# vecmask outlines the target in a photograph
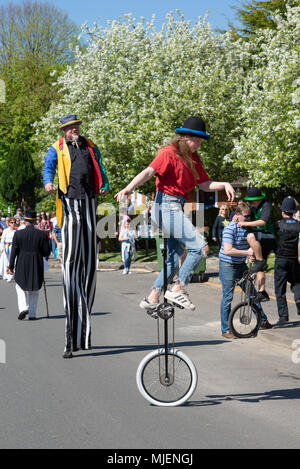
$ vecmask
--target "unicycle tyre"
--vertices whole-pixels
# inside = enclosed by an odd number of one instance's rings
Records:
[[[238,338],[247,338],[251,337],[256,336],[259,329],[261,325],[262,318],[260,310],[255,303],[250,304],[247,302],[241,302],[234,307],[230,313],[228,321],[231,332]]]
[[[136,377],[137,387],[144,398],[153,405],[167,407],[178,406],[186,402],[192,395],[196,389],[198,380],[197,371],[193,363],[183,352],[173,349],[168,351],[168,365],[169,371],[167,380],[165,370],[165,349],[160,349],[149,353],[141,362],[137,370]]]

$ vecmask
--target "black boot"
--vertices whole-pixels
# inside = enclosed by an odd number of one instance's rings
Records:
[[[28,311],[24,311],[20,313],[18,317],[19,320],[24,320],[28,313]]]

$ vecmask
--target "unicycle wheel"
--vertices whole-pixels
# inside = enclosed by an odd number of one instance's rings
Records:
[[[182,404],[190,398],[196,389],[197,383],[197,371],[193,363],[183,352],[176,350],[169,350],[167,354],[168,369],[166,372],[166,358],[164,349],[159,349],[149,353],[141,362],[137,370],[136,377],[137,387],[144,398],[153,405],[166,407],[177,406]]]

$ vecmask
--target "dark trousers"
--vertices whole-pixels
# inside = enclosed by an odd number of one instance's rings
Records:
[[[297,259],[293,259],[281,258],[277,257],[275,263],[274,275],[275,289],[276,299],[279,318],[283,318],[288,320],[289,316],[288,307],[286,299],[286,293],[287,283],[289,282],[296,302],[300,301],[300,266]]]

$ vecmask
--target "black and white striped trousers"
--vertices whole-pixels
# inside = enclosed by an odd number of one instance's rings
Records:
[[[96,198],[87,198],[86,194],[86,198],[82,200],[63,198],[64,220],[62,230],[63,268],[63,286],[64,306],[66,314],[65,341],[65,351],[75,351],[79,349],[87,349],[91,348],[91,312],[95,296],[96,280]]]

